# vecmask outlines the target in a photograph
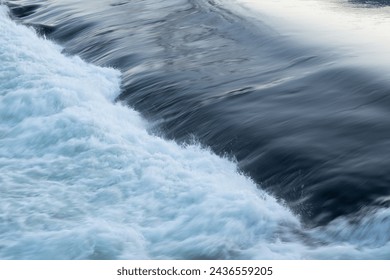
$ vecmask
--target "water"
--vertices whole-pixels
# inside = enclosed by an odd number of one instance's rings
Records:
[[[389,136],[388,97],[390,81],[386,69],[386,36],[359,42],[357,34],[368,32],[351,24],[351,39],[340,35],[350,28],[321,27],[322,33],[335,39],[326,44],[316,38],[293,17],[283,19],[288,25],[280,24],[277,15],[283,15],[288,10],[282,0],[278,9],[268,0],[260,7],[251,3],[216,1],[117,1],[81,2],[68,0],[59,2],[35,1],[8,1],[15,20],[35,26],[39,33],[10,21],[3,6],[0,26],[1,86],[0,167],[1,173],[0,257],[6,259],[166,259],[216,259],[389,258],[389,167],[387,153]],[[382,7],[342,3],[342,13],[367,15],[366,23],[371,22],[374,14],[386,19],[387,6]],[[295,9],[305,1],[296,1]],[[329,15],[336,13],[329,7]]]

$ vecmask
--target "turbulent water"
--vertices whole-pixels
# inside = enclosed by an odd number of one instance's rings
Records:
[[[89,1],[63,0],[4,1],[0,12],[0,259],[390,259],[390,65],[390,34],[390,1],[250,0],[225,1],[187,0],[111,0]]]

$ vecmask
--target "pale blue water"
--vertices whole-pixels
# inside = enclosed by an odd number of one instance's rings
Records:
[[[85,59],[100,65],[110,65],[116,54],[129,53],[128,60],[117,60],[116,69],[98,66],[85,62],[76,55],[66,55],[62,47],[38,35],[33,29],[17,24],[8,17],[6,8],[1,6],[0,18],[0,259],[338,259],[349,258],[390,259],[390,219],[388,207],[386,161],[387,141],[385,113],[386,99],[357,111],[333,114],[334,120],[324,111],[340,109],[348,99],[352,107],[383,95],[388,85],[383,76],[371,84],[357,78],[362,72],[345,65],[314,71],[318,65],[330,65],[331,54],[305,60],[302,53],[313,48],[284,50],[285,44],[273,49],[274,42],[283,43],[285,39],[270,34],[257,58],[246,60],[247,56],[254,54],[261,39],[247,37],[239,19],[233,15],[225,38],[212,31],[206,36],[206,26],[200,26],[198,37],[183,37],[189,45],[175,45],[174,37],[180,38],[189,32],[171,32],[172,48],[153,45],[153,29],[134,34],[139,39],[131,49],[125,48],[124,41],[113,41],[117,51],[110,54],[110,46],[91,51],[80,52]],[[65,52],[78,53],[85,40],[101,38],[92,31],[63,41]],[[159,135],[180,136],[184,131],[198,140],[188,144],[181,144],[156,135],[156,127],[160,129]],[[146,11],[141,0],[138,15],[151,23],[142,28],[163,28]],[[124,91],[128,102],[141,110],[148,120],[131,108],[114,100]],[[314,72],[301,77],[274,81],[274,77],[302,73],[310,69]],[[325,97],[310,96],[314,79],[325,93]],[[352,92],[360,98],[351,98],[351,94],[339,95],[343,89],[350,88],[355,80],[359,86]],[[248,82],[249,73],[253,74],[249,88],[232,91],[232,87]],[[335,97],[334,106],[319,106],[328,97]],[[154,2],[158,5],[181,8],[180,3]],[[192,6],[194,14],[203,15],[202,8],[215,6]],[[309,214],[313,201],[318,203],[315,218]],[[279,93],[292,88],[298,90],[293,97]],[[241,38],[248,48],[238,48],[240,53],[233,52]],[[237,83],[216,83],[237,76]],[[65,25],[57,29],[60,34],[74,27]],[[310,219],[320,221],[322,216],[327,221],[310,226]],[[182,109],[197,103],[189,115]],[[276,67],[269,73],[265,72],[273,62]],[[238,66],[252,66],[237,73]],[[226,112],[239,112],[226,119]],[[63,18],[60,8],[54,17]],[[369,147],[362,145],[369,142],[379,144]],[[367,202],[369,207],[362,208],[360,201]],[[197,141],[208,144],[211,148],[201,146]],[[239,36],[233,41],[230,31]],[[231,46],[222,47],[229,38]],[[228,158],[221,155],[232,150]],[[323,143],[314,140],[326,137]],[[168,126],[159,125],[171,120]],[[186,46],[194,51],[186,53]],[[260,59],[266,64],[256,65]],[[161,54],[161,49],[172,52]],[[42,20],[51,21],[47,15]],[[210,55],[220,53],[220,58]],[[181,72],[177,77],[169,75]]]

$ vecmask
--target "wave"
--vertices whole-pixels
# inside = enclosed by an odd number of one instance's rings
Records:
[[[307,227],[299,215],[293,214],[283,201],[262,190],[261,186],[237,170],[240,163],[219,156],[198,144],[180,144],[154,135],[155,124],[144,119],[138,113],[116,98],[131,86],[147,90],[147,86],[137,85],[137,75],[143,75],[158,65],[137,65],[123,73],[111,68],[94,66],[76,56],[66,55],[61,47],[37,35],[32,28],[19,25],[9,19],[5,8],[1,6],[0,25],[1,92],[0,97],[0,188],[2,195],[0,199],[0,258],[7,259],[268,259],[297,259],[390,258],[388,230],[390,221],[387,209],[373,207],[370,211],[366,209],[352,218],[342,215],[323,226]],[[284,85],[288,79],[265,85],[229,92],[232,98],[250,93]],[[162,86],[164,79],[155,79],[154,85],[165,91],[164,99],[168,102],[172,88]],[[312,65],[310,60],[294,62],[303,67]],[[256,174],[267,173],[271,170],[258,168]],[[386,204],[384,195],[378,204]],[[257,162],[271,163],[260,158]],[[285,144],[281,141],[278,150]]]
[[[383,70],[388,70],[388,64],[390,60],[390,53],[387,47],[389,43],[389,37],[385,35],[390,26],[390,10],[388,1],[361,1],[335,0],[331,1],[315,0],[296,0],[292,1],[284,0],[277,1],[265,0],[260,2],[255,0],[235,0],[233,6],[241,6],[240,14],[249,17],[255,22],[266,20],[269,25],[285,36],[291,37],[305,45],[314,45],[326,52],[333,53],[336,47],[339,53],[343,53],[344,59],[349,59],[348,63],[354,64],[358,67],[363,65],[372,69],[380,68],[377,75],[383,75]],[[236,9],[230,5],[232,10]]]
[[[296,227],[298,223],[288,210],[262,191],[250,180],[237,172],[235,164],[195,145],[180,146],[147,133],[147,123],[133,110],[111,100],[120,93],[120,72],[112,69],[96,67],[77,58],[62,55],[60,47],[46,40],[38,38],[32,29],[17,25],[7,18],[2,6],[0,23],[1,57],[1,137],[0,142],[1,194],[0,244],[2,258],[43,259],[180,258],[248,258],[254,244],[265,247],[283,228]],[[278,255],[270,250],[267,255]]]

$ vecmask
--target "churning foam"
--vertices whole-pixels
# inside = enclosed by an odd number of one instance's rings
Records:
[[[304,232],[297,218],[273,198],[257,188],[251,180],[237,172],[235,164],[195,145],[182,146],[147,133],[147,123],[133,110],[112,101],[120,92],[120,73],[114,69],[102,68],[83,62],[80,58],[62,55],[60,47],[38,36],[32,29],[16,24],[8,18],[6,8],[0,7],[0,250],[0,259],[131,259],[252,258],[273,259],[362,257],[389,258],[389,239],[373,240],[370,232],[364,232],[365,224],[352,226],[345,221],[336,221],[327,229],[315,229]],[[390,227],[390,221],[378,217],[375,231],[377,237]],[[348,237],[348,231],[358,232],[351,243]],[[315,245],[305,245],[302,235]]]
[[[264,257],[279,257],[289,253],[272,250],[266,243],[277,241],[279,232],[298,226],[298,221],[288,210],[276,203],[275,199],[258,190],[253,182],[238,173],[235,164],[195,145],[183,147],[147,133],[147,125],[135,111],[112,101],[120,92],[120,73],[115,70],[93,66],[76,57],[65,57],[57,45],[36,36],[33,30],[16,24],[6,16],[6,11],[2,7],[0,23],[1,92],[0,97],[0,257],[29,259],[142,258],[253,258],[256,246]]]

